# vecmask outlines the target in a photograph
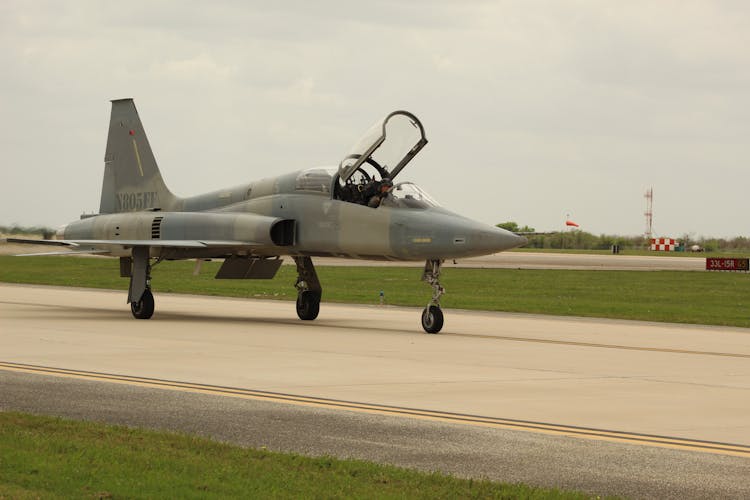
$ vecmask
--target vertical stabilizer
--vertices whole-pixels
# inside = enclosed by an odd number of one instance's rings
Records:
[[[112,100],[110,124],[105,156],[105,167],[100,207],[99,213],[111,213],[158,209],[167,210],[174,209],[178,199],[169,190],[163,181],[142,124],[139,118],[133,99]]]

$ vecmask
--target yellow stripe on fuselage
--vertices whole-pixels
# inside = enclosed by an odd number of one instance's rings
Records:
[[[133,146],[136,159],[140,175],[143,178],[144,174],[138,149],[135,139],[133,139]]]

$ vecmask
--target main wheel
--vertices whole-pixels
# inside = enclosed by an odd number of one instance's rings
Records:
[[[321,296],[319,292],[307,290],[298,294],[296,305],[296,308],[298,316],[301,320],[312,320],[316,319],[319,313]]]
[[[134,317],[138,319],[148,319],[152,317],[155,306],[154,298],[152,292],[147,288],[138,302],[131,302],[131,311]]]
[[[444,321],[442,310],[437,306],[432,305],[424,308],[422,315],[422,325],[425,332],[432,334],[436,334],[442,329]]]

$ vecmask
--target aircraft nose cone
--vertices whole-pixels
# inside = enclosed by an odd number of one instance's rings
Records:
[[[490,253],[494,253],[521,246],[527,243],[529,241],[523,236],[517,235],[501,228],[491,227],[487,230],[483,231],[482,240],[484,240],[485,249]]]

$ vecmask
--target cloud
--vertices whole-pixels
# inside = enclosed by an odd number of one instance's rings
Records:
[[[562,211],[574,209],[592,232],[642,232],[642,189],[655,185],[657,217],[665,232],[731,235],[738,231],[726,216],[744,208],[748,127],[750,64],[749,8],[742,2],[464,2],[430,1],[354,4],[340,0],[317,2],[144,2],[24,2],[11,0],[0,4],[0,60],[5,72],[0,84],[0,110],[7,119],[0,126],[5,178],[0,213],[16,222],[59,224],[97,207],[110,98],[135,97],[164,175],[178,193],[189,194],[313,165],[335,164],[375,119],[402,107],[422,117],[430,143],[403,174],[420,183],[455,211],[489,222],[505,221],[507,213],[519,214],[518,222],[540,228],[555,227]],[[40,197],[50,204],[28,203]]]

